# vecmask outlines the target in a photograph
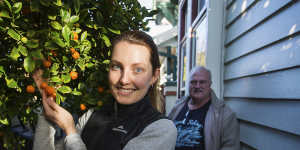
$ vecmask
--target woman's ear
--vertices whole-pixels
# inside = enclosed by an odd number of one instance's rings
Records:
[[[160,73],[160,68],[156,68],[158,69],[155,69],[152,79],[151,84],[152,85],[159,79]]]

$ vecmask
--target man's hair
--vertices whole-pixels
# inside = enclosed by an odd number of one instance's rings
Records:
[[[209,79],[211,82],[211,71],[205,67],[203,66],[196,66],[193,68],[192,69],[190,72],[190,77],[189,75],[190,78],[189,79],[193,76],[196,71],[204,70],[208,72],[209,74]]]

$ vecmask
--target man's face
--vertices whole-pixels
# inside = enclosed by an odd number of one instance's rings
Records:
[[[200,69],[195,72],[194,73],[191,77],[189,89],[190,96],[192,99],[201,101],[204,100],[209,99],[210,97],[211,87],[210,89],[211,83],[209,73],[205,70],[204,69]]]

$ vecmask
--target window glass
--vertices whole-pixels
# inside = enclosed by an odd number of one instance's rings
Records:
[[[206,60],[207,42],[207,17],[204,17],[202,22],[197,26],[194,32],[193,45],[193,51],[194,57],[193,66],[197,65],[198,66],[205,66],[206,64]]]
[[[198,12],[202,12],[200,11],[203,9],[206,2],[206,0],[198,0]]]
[[[181,61],[181,65],[183,69],[183,71],[181,71],[182,82],[181,86],[182,84],[182,88],[185,87],[186,76],[187,64],[188,59],[187,61],[186,50],[186,44],[184,44],[182,48],[182,56],[181,54],[182,58]]]

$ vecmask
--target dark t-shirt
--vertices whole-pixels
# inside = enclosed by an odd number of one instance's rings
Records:
[[[175,124],[177,128],[178,134],[178,136],[176,142],[176,146],[175,150],[205,150],[204,135],[204,124],[206,115],[208,110],[211,103],[211,101],[210,101],[203,106],[202,107],[195,110],[189,110],[188,108],[188,104],[186,103],[185,105],[174,121]]]

